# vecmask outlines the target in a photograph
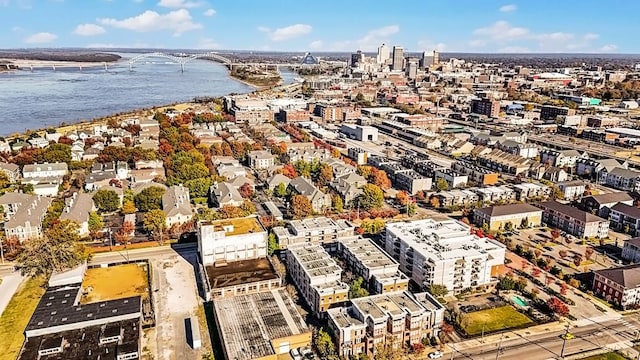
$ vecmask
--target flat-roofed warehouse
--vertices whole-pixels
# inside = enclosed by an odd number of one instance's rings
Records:
[[[244,360],[257,359],[266,360],[277,359],[279,354],[287,354],[291,349],[310,345],[312,335],[304,320],[297,310],[295,305],[285,289],[280,289],[255,294],[216,299],[213,302],[216,323],[225,358],[231,360]]]

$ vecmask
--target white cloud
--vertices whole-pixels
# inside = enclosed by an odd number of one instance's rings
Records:
[[[498,50],[498,52],[503,53],[527,53],[531,52],[529,48],[521,46],[508,46],[502,48]]]
[[[215,10],[211,8],[209,9],[207,9],[203,14],[204,16],[208,16],[210,17],[215,15],[216,14],[216,10]]]
[[[478,48],[483,47],[487,45],[486,41],[478,39],[473,40],[469,41],[469,46],[473,47],[474,48]]]
[[[73,33],[77,35],[84,36],[93,36],[105,33],[106,32],[104,28],[98,25],[94,24],[81,24],[76,27],[76,28]]]
[[[181,0],[160,0],[157,5],[161,7],[174,8],[193,8],[202,6],[205,3],[200,2]]]
[[[618,47],[616,45],[612,44],[608,44],[603,46],[598,49],[601,52],[614,52],[616,51]]]
[[[257,29],[261,32],[267,33],[269,37],[272,41],[282,41],[291,39],[295,38],[309,34],[312,30],[312,26],[305,24],[296,24],[273,30],[269,28],[260,25]]]
[[[534,36],[535,39],[541,42],[566,42],[573,39],[575,34],[560,32],[555,32],[553,33],[546,33],[535,35]]]
[[[24,40],[25,43],[32,44],[39,44],[50,43],[56,40],[58,36],[54,34],[47,32],[39,32],[41,33],[36,33],[32,35],[31,35]]]
[[[355,40],[348,40],[336,42],[332,46],[332,50],[352,50],[356,49],[364,51],[374,51],[383,43],[391,43],[389,37],[399,32],[401,28],[397,25],[390,25],[370,30],[362,38]]]
[[[583,38],[586,42],[587,41],[597,40],[599,37],[599,35],[594,33],[588,33],[583,36]]]
[[[220,48],[220,44],[214,41],[213,39],[209,38],[201,38],[197,45],[197,49],[201,49],[205,50],[214,49]]]
[[[507,12],[512,12],[516,10],[517,10],[517,6],[514,4],[509,4],[507,5],[501,6],[499,9],[500,12],[509,13]]]
[[[180,9],[164,14],[160,14],[154,11],[148,10],[141,14],[134,17],[126,18],[121,20],[110,18],[104,18],[98,19],[99,23],[117,28],[130,30],[138,32],[147,32],[163,30],[168,30],[173,32],[177,36],[189,31],[201,29],[202,25],[194,22],[188,10],[184,9]]]
[[[308,45],[309,49],[314,50],[318,50],[322,49],[324,44],[323,41],[319,40],[315,40],[317,41],[313,41]]]
[[[524,38],[530,35],[530,31],[526,28],[513,26],[506,21],[497,21],[492,25],[474,30],[473,34],[488,37],[495,41],[503,41],[501,42],[510,41],[517,39]]]
[[[446,47],[446,44],[442,43],[435,43],[430,40],[422,40],[418,41],[418,48],[427,51],[437,50],[441,52],[445,51]]]

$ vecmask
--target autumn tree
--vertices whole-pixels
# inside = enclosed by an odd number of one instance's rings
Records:
[[[300,195],[296,195],[292,197],[291,202],[292,210],[294,218],[299,219],[307,217],[313,214],[313,210],[312,205],[310,201],[306,196]]]
[[[570,310],[569,309],[567,305],[559,299],[555,297],[552,297],[547,300],[546,304],[551,312],[552,312],[562,317],[569,315]]]
[[[154,209],[149,211],[145,214],[143,226],[146,231],[154,235],[158,241],[162,242],[163,238],[163,233],[166,229],[166,215],[163,210],[158,209]]]
[[[135,206],[139,211],[146,212],[152,210],[161,209],[162,205],[162,197],[166,191],[165,188],[158,186],[151,186],[144,189],[134,197]]]
[[[381,188],[382,189],[389,189],[391,186],[391,182],[387,175],[385,171],[373,168],[373,170],[369,181],[373,184]]]
[[[343,212],[344,208],[344,203],[342,199],[339,195],[333,195],[332,198],[332,206],[335,211],[339,213]]]
[[[578,255],[577,254],[574,258],[573,262],[576,267],[581,265],[579,264],[581,264],[583,260],[582,256]]]
[[[360,227],[363,231],[363,233],[370,234],[377,234],[381,233],[384,229],[386,224],[384,220],[380,218],[376,218],[374,219],[364,219],[362,222]]]
[[[273,233],[269,233],[268,238],[268,254],[271,255],[277,250],[280,248],[275,234]]]
[[[585,250],[584,254],[584,258],[589,261],[594,253],[594,249],[591,247],[587,247]]]
[[[362,193],[355,199],[359,206],[366,210],[374,209],[378,209],[382,207],[384,203],[384,194],[381,188],[374,184],[365,184],[362,189]]]
[[[251,197],[254,193],[253,187],[248,183],[245,183],[238,189],[241,196],[246,199]]]
[[[282,175],[283,175],[290,178],[294,178],[298,177],[298,173],[292,164],[286,164],[282,167],[281,171]]]
[[[55,271],[59,272],[71,269],[83,263],[89,259],[90,255],[85,249],[84,245],[79,242],[78,224],[69,220],[65,220],[54,223],[50,228],[45,231],[45,237],[31,239],[24,243],[24,249],[16,259],[15,268],[20,271],[23,275],[35,276],[40,275],[49,275]]]
[[[120,229],[116,232],[115,237],[116,241],[119,243],[126,243],[128,242],[135,231],[135,224],[129,221],[124,221]]]
[[[319,329],[314,335],[313,339],[313,343],[314,347],[321,359],[332,359],[336,357],[335,345],[331,336],[328,332],[323,329]]]
[[[367,179],[369,179],[372,174],[373,171],[373,167],[368,165],[361,165],[357,166],[357,173],[363,177]]]
[[[449,185],[447,181],[443,178],[438,178],[436,181],[435,186],[436,190],[441,191],[446,191],[449,187]]]
[[[565,250],[560,250],[559,252],[559,256],[564,259],[565,258],[568,256],[568,252]]]
[[[557,229],[553,229],[550,233],[551,236],[553,241],[555,242],[560,236],[561,234],[559,230]]]
[[[409,201],[409,196],[407,192],[403,190],[404,191],[398,191],[396,195],[396,199],[402,206],[406,206],[408,201]]]
[[[319,166],[319,172],[317,181],[319,186],[327,186],[333,179],[333,168],[327,164],[323,163]]]
[[[97,191],[93,198],[95,204],[98,209],[103,212],[112,212],[118,210],[120,206],[120,197],[115,191],[103,189]]]
[[[136,209],[134,201],[133,201],[128,200],[123,203],[122,212],[124,214],[132,214],[136,212]]]

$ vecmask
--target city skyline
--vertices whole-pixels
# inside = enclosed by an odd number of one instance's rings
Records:
[[[165,48],[281,51],[344,52],[359,50],[374,52],[380,44],[402,45],[407,53],[436,50],[443,52],[497,53],[639,53],[640,49],[629,38],[621,37],[621,33],[630,32],[634,10],[640,10],[640,4],[624,3],[626,11],[620,12],[615,4],[605,7],[597,1],[568,1],[555,4],[552,10],[532,1],[482,1],[462,0],[455,6],[434,2],[416,10],[411,1],[399,1],[388,7],[374,6],[365,1],[324,3],[322,7],[310,9],[306,3],[289,0],[265,3],[248,1],[220,2],[192,0],[102,0],[79,4],[66,0],[0,0],[0,21],[3,25],[0,40],[5,48],[40,48],[63,47],[88,48]]]

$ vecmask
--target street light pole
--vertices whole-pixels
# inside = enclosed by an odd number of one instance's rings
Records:
[[[498,347],[495,360],[498,360],[501,352],[502,350],[502,344],[503,336],[501,336],[498,346]]]
[[[568,323],[566,324],[565,333],[563,337],[563,341],[560,355],[561,359],[564,359],[564,354],[565,346],[567,339],[567,335],[569,332],[569,325]]]
[[[3,265],[5,261],[4,259],[3,244],[3,239],[4,238],[0,237],[0,260]]]

